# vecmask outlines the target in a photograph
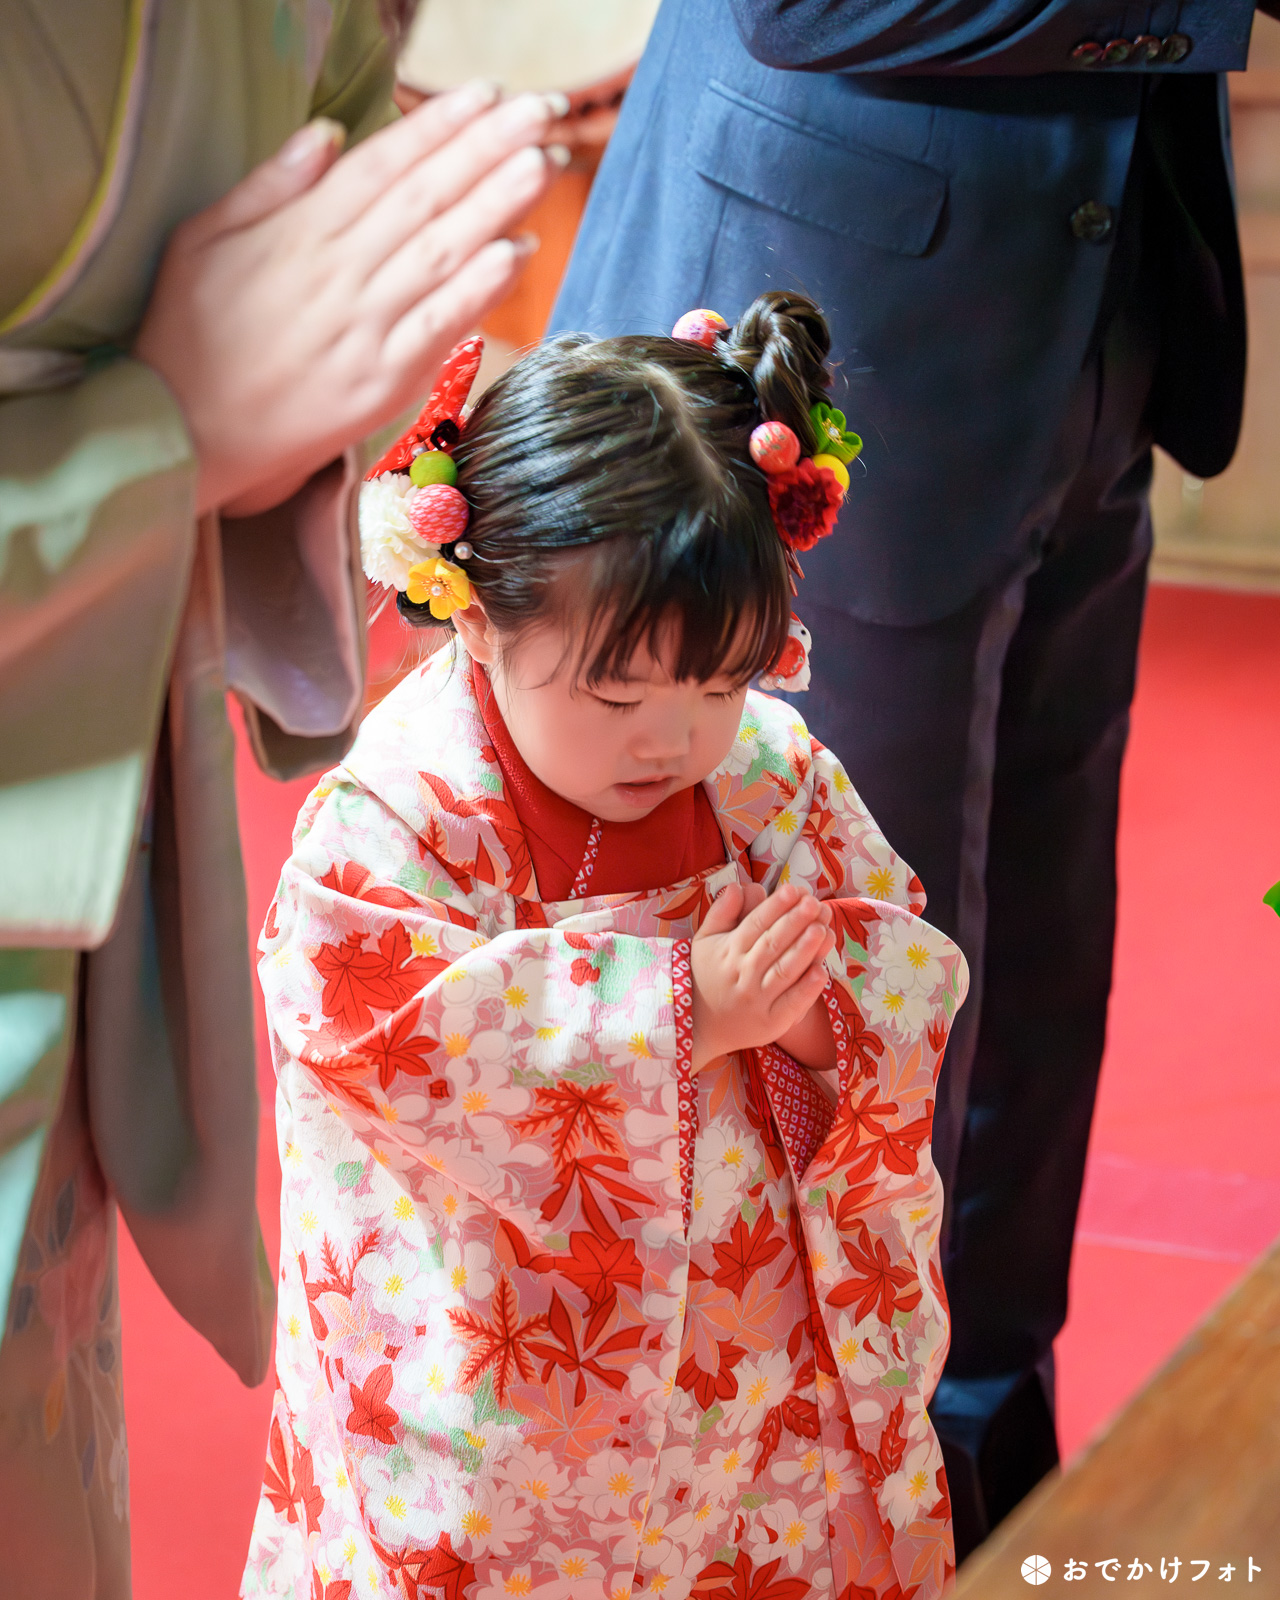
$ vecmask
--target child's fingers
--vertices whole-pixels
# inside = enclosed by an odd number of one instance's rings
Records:
[[[834,945],[834,937],[830,929],[817,922],[813,922],[765,967],[759,978],[760,993],[771,1004],[802,976],[813,963],[823,961]]]
[[[700,939],[729,932],[736,927],[743,911],[745,894],[742,884],[734,883],[727,886],[716,896],[702,921],[695,938]]]
[[[820,997],[830,980],[824,960],[817,960],[774,1002],[770,1009],[770,1028],[776,1039],[799,1022]]]
[[[742,924],[741,933],[744,943],[749,937],[750,943],[742,952],[744,959],[754,961],[760,973],[798,938],[808,926],[828,926],[822,915],[820,903],[807,893],[795,891],[788,897],[790,904],[780,898],[782,891],[777,891],[768,903]],[[775,913],[759,933],[751,937],[755,921],[771,911]]]
[[[739,925],[740,943],[744,952],[759,941],[762,936],[804,898],[804,891],[790,883],[779,886],[773,893],[768,895],[745,916]]]

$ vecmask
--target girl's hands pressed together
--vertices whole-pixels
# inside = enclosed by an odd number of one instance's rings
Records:
[[[807,891],[786,883],[767,896],[761,886],[734,884],[723,890],[713,903],[692,943],[693,1007],[693,1071],[698,1072],[718,1058],[737,1050],[760,1047],[800,1031],[827,983],[826,958],[834,945],[830,908]]]
[[[446,353],[510,289],[533,242],[505,237],[543,193],[559,157],[540,148],[562,98],[527,94],[499,104],[497,89],[482,83],[434,98],[343,156],[341,126],[321,119],[308,125],[217,202],[180,225],[172,234],[134,349],[165,380],[183,411],[199,460],[197,507],[245,515],[280,502],[349,445],[420,399]]]

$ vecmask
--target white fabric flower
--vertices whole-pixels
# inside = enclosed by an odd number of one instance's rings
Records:
[[[419,538],[408,519],[407,510],[410,497],[418,492],[406,473],[387,472],[362,484],[358,507],[362,562],[366,575],[373,581],[401,591],[407,590],[411,566],[438,553],[438,548]]]
[[[895,1528],[899,1529],[929,1512],[939,1499],[940,1493],[937,1483],[938,1447],[931,1438],[908,1451],[901,1470],[887,1477],[880,1493],[880,1501]]]
[[[946,936],[922,921],[893,918],[881,922],[879,937],[870,954],[871,967],[884,975],[887,985],[895,990],[931,998],[944,977],[942,960],[949,951],[950,943]]]
[[[749,1553],[757,1566],[780,1558],[792,1573],[798,1573],[806,1563],[806,1559],[821,1547],[825,1539],[827,1508],[825,1496],[800,1506],[794,1499],[780,1497],[759,1509],[755,1523],[748,1532]]]
[[[919,1036],[932,1020],[933,1008],[925,997],[919,994],[894,988],[887,980],[884,974],[880,974],[862,990],[861,1006],[867,1021],[873,1026],[889,1026],[903,1039],[913,1039]]]

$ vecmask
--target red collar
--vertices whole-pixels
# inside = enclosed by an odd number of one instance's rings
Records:
[[[593,895],[647,892],[674,884],[725,862],[726,854],[715,812],[705,787],[701,783],[670,796],[645,817],[633,823],[599,822],[598,852],[578,890]],[[472,662],[473,686],[484,724],[501,768],[509,797],[528,842],[541,900],[552,902],[567,899],[582,869],[593,825],[591,815],[554,792],[532,772],[520,755],[503,720],[486,673],[478,663]]]

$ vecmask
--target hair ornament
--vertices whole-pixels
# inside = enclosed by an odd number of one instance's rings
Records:
[[[833,531],[845,491],[833,470],[809,457],[799,461],[795,467],[767,477],[767,488],[774,519],[780,539],[790,553],[807,551]]]
[[[729,328],[724,318],[714,311],[703,309],[687,311],[678,319],[671,332],[671,338],[698,344],[707,348],[713,348],[719,336]]]
[[[815,467],[831,473],[841,487],[842,495],[846,493],[850,486],[850,476],[846,465],[835,455],[823,452],[818,454],[811,458]]]
[[[428,544],[439,546],[457,541],[466,530],[469,520],[469,507],[465,498],[457,488],[443,483],[436,483],[417,489],[409,501],[407,512],[408,519],[419,539]]]
[[[412,483],[417,487],[436,485],[452,486],[456,484],[457,470],[450,454],[445,451],[422,449],[414,457],[410,464],[409,475]]]
[[[436,385],[416,421],[390,447],[365,475],[371,480],[389,471],[409,473],[414,458],[428,451],[450,452],[461,436],[462,413],[479,368],[483,350],[483,338],[477,335],[460,342],[444,361]]]
[[[406,592],[409,600],[416,604],[427,604],[433,617],[442,621],[447,620],[455,610],[467,609],[471,602],[471,585],[466,573],[455,564],[438,555],[413,566],[409,571]]]
[[[818,446],[817,455],[833,457],[846,466],[861,453],[863,442],[860,436],[846,429],[846,420],[844,412],[820,402],[812,406],[809,413],[811,426]]]
[[[457,469],[451,455],[462,434],[463,412],[481,361],[484,341],[478,335],[461,342],[445,360],[433,392],[412,426],[372,466],[361,489],[359,506],[362,564],[369,579],[407,594],[411,602],[429,603],[432,615],[441,620],[470,604],[470,583],[460,568],[439,556],[442,545],[471,549],[458,545],[469,524],[470,506],[456,485]]]
[[[753,429],[749,443],[749,452],[753,461],[766,475],[774,475],[787,471],[796,466],[800,458],[801,450],[800,441],[792,428],[779,421],[765,421]]]

